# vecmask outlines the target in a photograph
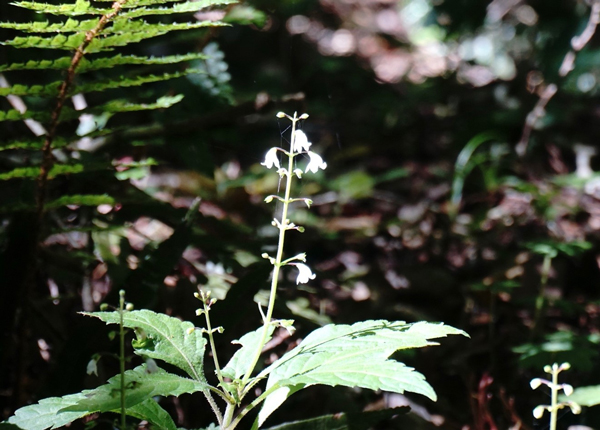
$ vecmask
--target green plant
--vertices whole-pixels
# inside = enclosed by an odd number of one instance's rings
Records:
[[[569,407],[574,414],[579,414],[582,408],[575,402],[572,401],[558,402],[558,393],[562,390],[565,396],[570,396],[573,392],[573,387],[568,384],[558,384],[558,377],[559,373],[570,368],[570,363],[564,363],[559,366],[555,363],[551,366],[545,366],[544,371],[552,376],[551,381],[539,378],[534,378],[530,383],[531,388],[535,390],[542,385],[549,387],[551,391],[551,405],[539,405],[533,410],[533,414],[536,419],[541,419],[545,411],[550,412],[550,430],[556,430],[558,415],[558,411],[565,407]]]
[[[429,340],[453,334],[467,334],[462,331],[445,325],[425,322],[410,324],[398,321],[370,320],[348,325],[329,324],[312,332],[293,349],[264,369],[257,369],[262,351],[277,327],[293,331],[293,321],[273,319],[280,271],[287,266],[295,266],[298,271],[296,283],[307,283],[316,276],[307,265],[305,253],[288,258],[283,257],[286,234],[289,230],[304,231],[303,227],[296,225],[288,218],[292,203],[311,205],[311,199],[291,196],[293,180],[310,171],[314,173],[327,167],[320,155],[310,150],[311,143],[297,125],[309,115],[291,116],[279,112],[278,117],[292,121],[290,149],[273,148],[268,151],[263,166],[276,169],[281,178],[285,178],[285,196],[269,195],[265,202],[279,201],[282,205],[281,216],[272,223],[279,231],[278,245],[275,257],[263,253],[273,267],[270,291],[266,314],[259,308],[263,321],[262,326],[234,341],[241,346],[225,366],[221,367],[213,336],[223,329],[211,327],[210,310],[216,301],[209,292],[201,290],[194,295],[202,303],[196,314],[204,316],[206,327],[199,329],[189,322],[147,310],[84,313],[110,324],[115,324],[135,330],[136,338],[133,342],[135,353],[143,357],[162,361],[180,369],[188,376],[184,377],[159,369],[150,369],[146,364],[124,372],[101,387],[61,398],[44,399],[38,404],[21,408],[7,421],[22,428],[39,430],[62,425],[94,412],[117,412],[123,408],[128,415],[147,420],[160,428],[175,430],[175,425],[166,412],[151,398],[157,396],[177,396],[185,393],[202,392],[208,401],[222,430],[233,430],[248,413],[263,404],[253,428],[258,428],[289,396],[306,387],[317,384],[369,388],[401,393],[408,391],[421,394],[435,401],[437,395],[421,374],[390,357],[398,350],[435,345]],[[208,343],[212,352],[217,382],[211,385],[204,373],[204,354]],[[266,379],[266,388],[255,400],[246,400],[254,387]],[[296,166],[298,156],[308,156],[309,161],[304,171]],[[280,153],[288,163],[279,164]],[[225,405],[224,409],[218,405],[215,396]]]

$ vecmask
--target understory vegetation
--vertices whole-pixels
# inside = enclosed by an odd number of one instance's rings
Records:
[[[42,430],[71,424],[72,428],[246,429],[535,429],[600,428],[600,179],[597,152],[600,81],[600,0],[521,1],[197,0],[50,0],[0,2],[0,408],[0,429]]]

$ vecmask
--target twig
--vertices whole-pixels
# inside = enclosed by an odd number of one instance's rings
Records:
[[[592,38],[600,21],[600,0],[593,0],[593,1],[587,25],[581,34],[572,38],[571,43],[572,49],[567,52],[559,69],[559,76],[563,78],[567,76],[574,68],[574,64],[576,57],[576,53],[582,50]],[[538,120],[546,114],[545,108],[549,101],[556,93],[558,88],[554,83],[550,83],[540,94],[540,98],[532,110],[527,116],[521,138],[515,148],[518,156],[523,157],[526,152],[530,136],[533,129]]]

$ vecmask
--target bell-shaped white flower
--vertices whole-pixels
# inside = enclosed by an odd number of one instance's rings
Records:
[[[296,281],[297,284],[303,283],[304,284],[309,282],[309,280],[315,279],[316,276],[311,270],[308,266],[302,263],[291,263],[289,264],[294,265],[298,268],[299,272]]]
[[[322,157],[319,155],[313,152],[309,151],[308,154],[310,158],[309,162],[305,170],[305,173],[309,171],[310,171],[316,174],[319,169],[324,169],[327,167],[327,163],[323,161]]]
[[[294,139],[292,151],[299,153],[304,151],[308,151],[311,145],[311,141],[310,143],[305,133],[301,130],[296,130],[294,133]]]
[[[271,168],[275,165],[278,169],[280,168],[280,164],[277,155],[277,147],[276,149],[275,147],[270,149],[267,153],[265,157],[265,161],[260,164],[270,169]]]

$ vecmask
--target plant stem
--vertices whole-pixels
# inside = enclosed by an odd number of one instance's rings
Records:
[[[125,334],[124,326],[125,298],[125,291],[120,289],[119,294],[120,298],[119,303],[119,310],[120,322],[119,326],[120,330],[120,353],[119,357],[120,365],[120,402],[121,424],[121,430],[126,430],[125,393],[125,344],[124,340]]]
[[[555,363],[552,367],[552,375],[551,398],[551,415],[550,430],[556,430],[557,423],[558,401],[558,393],[559,389],[558,382],[558,374],[559,372],[558,367]]]
[[[536,302],[536,306],[532,334],[535,337],[539,331],[541,324],[544,309],[545,305],[545,301],[546,289],[552,262],[553,256],[549,254],[545,254],[542,266],[541,273],[540,288]]]
[[[209,315],[209,311],[210,307],[209,308],[208,302],[209,298],[207,297],[203,302],[205,318],[206,322],[208,335],[216,373],[219,381],[223,388],[224,381],[222,376],[215,345],[214,340],[213,332],[211,324]]]
[[[290,196],[293,172],[294,147],[296,123],[299,119],[295,111],[292,121],[292,126],[290,151],[288,154],[288,167],[285,193],[279,230],[279,234],[278,247],[273,269],[271,284],[269,301],[266,316],[264,322],[263,333],[251,365],[248,369],[242,380],[242,388],[246,385],[259,359],[267,339],[269,326],[272,317],[276,295],[279,274],[283,253],[287,223],[287,217],[290,200]]]

